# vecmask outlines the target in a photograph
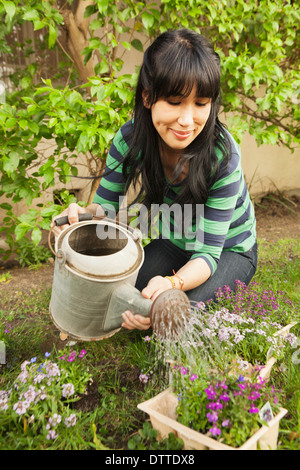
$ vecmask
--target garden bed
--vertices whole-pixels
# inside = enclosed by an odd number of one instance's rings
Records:
[[[149,437],[154,435],[147,429],[147,437],[141,429],[147,417],[144,412],[137,408],[137,404],[155,395],[166,387],[162,383],[161,376],[154,370],[153,376],[144,374],[143,379],[148,383],[141,382],[141,372],[150,370],[153,366],[154,360],[153,352],[145,341],[147,333],[129,332],[122,330],[118,335],[104,342],[84,344],[79,342],[69,348],[79,351],[84,347],[87,351],[85,362],[93,378],[93,382],[83,394],[79,394],[72,407],[82,414],[83,421],[79,422],[71,440],[44,442],[42,448],[63,449],[88,449],[95,448],[98,437],[109,449],[127,449],[131,440],[135,438],[135,449],[164,449],[164,443],[157,444]],[[48,311],[53,274],[53,263],[38,267],[1,269],[0,295],[1,301],[0,308],[1,320],[8,329],[7,338],[7,364],[0,366],[0,389],[13,384],[16,373],[22,362],[36,356],[40,358],[48,351],[58,351],[66,347],[66,343],[59,340],[59,333],[52,323]],[[299,255],[300,225],[298,215],[294,216],[287,211],[284,217],[281,210],[280,215],[271,216],[258,213],[258,225],[260,256],[256,278],[260,285],[271,285],[272,289],[282,289],[294,300],[299,303]],[[279,449],[300,450],[299,415],[299,365],[294,368],[290,357],[286,357],[282,364],[273,366],[272,377],[282,385],[286,394],[286,399],[282,406],[290,411],[284,418],[281,425],[280,444]],[[11,437],[4,433],[1,437],[1,448],[14,449],[17,445],[19,449],[39,448],[35,439],[27,440],[22,424],[19,435],[16,431]],[[294,237],[294,240],[276,240],[284,236]],[[172,441],[172,446],[166,449],[180,449]],[[299,335],[299,327],[295,326],[296,331]],[[96,436],[91,427],[95,426]]]

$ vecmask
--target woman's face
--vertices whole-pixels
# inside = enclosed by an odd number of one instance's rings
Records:
[[[211,107],[211,98],[199,98],[196,94],[196,89],[195,85],[191,92],[187,97],[177,96],[165,98],[161,98],[152,105],[151,112],[153,124],[164,144],[165,150],[179,152],[186,148],[202,131],[206,123],[210,113]]]

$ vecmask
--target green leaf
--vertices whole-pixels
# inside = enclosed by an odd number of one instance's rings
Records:
[[[17,225],[15,229],[16,241],[20,240],[31,228],[31,226],[27,224],[21,223]]]
[[[125,49],[130,50],[131,48],[131,46],[129,42],[125,41],[121,41],[121,43]]]
[[[143,46],[140,40],[136,39],[134,39],[131,41],[131,45],[137,50],[141,52],[143,52]]]
[[[32,231],[31,238],[35,246],[37,246],[40,242],[42,237],[42,233],[40,229],[37,227],[35,227]]]
[[[152,27],[154,23],[154,16],[152,15],[148,12],[144,12],[142,15],[142,21],[146,29],[148,29]]]
[[[3,159],[4,162],[3,167],[4,171],[11,173],[18,167],[19,163],[19,156],[16,151],[12,151],[9,153],[9,157],[4,156]]]
[[[2,3],[7,14],[10,19],[11,20],[14,16],[16,12],[16,5],[11,1],[2,0]]]
[[[47,185],[49,185],[53,182],[54,178],[54,168],[52,167],[47,167],[43,173],[43,176],[45,181]]]
[[[14,126],[17,122],[17,119],[15,118],[8,118],[5,123],[6,127],[6,128],[10,128]]]
[[[19,122],[19,126],[24,130],[25,130],[28,124],[27,120],[23,119],[22,118]]]
[[[33,23],[34,27],[34,31],[40,30],[41,29],[45,27],[46,26],[46,22],[43,20],[35,20]]]
[[[52,25],[49,25],[49,31],[48,44],[50,49],[55,45],[57,34],[56,28]]]
[[[29,21],[39,20],[40,19],[38,11],[35,9],[30,9],[25,12],[23,16],[23,19]]]

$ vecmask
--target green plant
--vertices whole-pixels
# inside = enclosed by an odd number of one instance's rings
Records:
[[[168,436],[168,437],[158,442],[157,439],[158,432],[152,428],[150,422],[144,422],[142,429],[139,430],[137,434],[132,437],[128,442],[128,450],[145,450],[149,449],[154,450],[178,450],[182,449],[183,445],[183,441],[175,436],[172,432]]]
[[[191,428],[220,440],[230,446],[239,447],[263,424],[269,422],[279,409],[279,392],[272,387],[267,385],[261,380],[257,382],[246,382],[243,376],[235,377],[213,376],[203,378],[194,373],[185,374],[185,381],[181,377],[176,391],[179,401],[176,410],[178,414],[178,421]]]
[[[248,130],[259,144],[283,144],[292,150],[299,143],[299,109],[297,96],[300,84],[297,62],[299,11],[295,3],[288,0],[222,0],[210,2],[190,0],[187,9],[185,0],[163,0],[159,3],[135,3],[130,0],[111,2],[90,0],[68,1],[61,6],[56,2],[39,2],[35,0],[24,0],[17,2],[0,0],[0,13],[3,27],[1,35],[0,52],[13,56],[20,53],[27,58],[29,65],[11,74],[12,92],[6,94],[5,102],[0,105],[0,148],[1,194],[9,199],[0,206],[7,213],[1,231],[5,231],[10,250],[14,250],[15,244],[29,232],[35,246],[39,243],[42,228],[48,229],[50,220],[57,208],[46,207],[48,212],[41,215],[31,210],[18,221],[11,211],[14,203],[24,200],[28,207],[58,180],[63,183],[82,176],[78,173],[77,156],[82,151],[89,176],[92,177],[91,192],[87,202],[91,202],[101,174],[112,138],[118,128],[130,117],[133,107],[133,91],[137,75],[122,74],[126,51],[132,48],[142,52],[153,37],[169,28],[187,27],[200,32],[212,40],[221,58],[223,107],[228,119],[230,129],[238,140]],[[45,52],[59,54],[61,62],[56,72],[45,77],[42,56]],[[11,39],[16,29],[20,28],[24,23],[39,34],[33,44],[28,38],[21,44]],[[40,150],[40,144],[51,142],[52,150],[47,158]]]
[[[5,389],[0,391],[0,433],[2,437],[6,434],[6,442],[13,439],[16,443],[16,448],[21,448],[35,438],[35,445],[46,448],[54,440],[67,439],[73,433],[72,429],[80,418],[80,414],[73,410],[71,406],[74,401],[78,400],[78,395],[84,393],[91,378],[81,363],[87,351],[83,350],[78,354],[74,351],[66,356],[57,357],[53,361],[49,359],[50,354],[46,353],[43,363],[38,363],[36,357],[22,363],[21,371],[12,384]]]

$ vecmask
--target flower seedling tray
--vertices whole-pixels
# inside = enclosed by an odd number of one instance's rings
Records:
[[[184,441],[184,450],[255,450],[259,449],[264,450],[275,450],[277,446],[279,427],[279,422],[288,411],[282,407],[279,412],[268,424],[263,426],[241,446],[237,448],[226,445],[208,436],[191,429],[177,421],[176,410],[178,401],[176,396],[168,388],[153,398],[142,403],[138,404],[138,408],[148,414],[151,421],[152,427],[158,431],[158,439],[165,439],[171,433]]]

